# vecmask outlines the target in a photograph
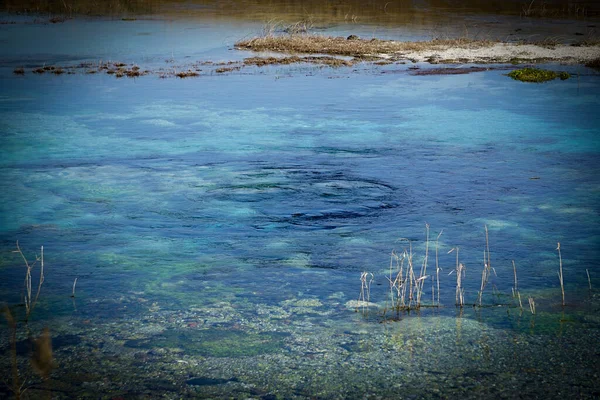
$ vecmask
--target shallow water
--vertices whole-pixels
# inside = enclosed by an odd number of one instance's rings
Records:
[[[194,79],[118,79],[105,75],[12,75],[17,65],[110,59],[155,66],[198,60],[236,60],[249,54],[228,49],[235,40],[259,29],[258,24],[236,25],[191,22],[75,20],[59,25],[6,25],[0,32],[4,38],[0,108],[0,191],[1,295],[9,305],[19,304],[25,269],[14,245],[17,240],[30,260],[44,245],[46,279],[30,325],[34,332],[50,325],[58,367],[46,384],[34,381],[34,393],[48,385],[58,397],[177,396],[280,398],[446,397],[521,396],[554,398],[574,390],[582,397],[597,396],[598,281],[600,254],[598,136],[600,124],[597,73],[583,67],[547,66],[571,71],[577,78],[535,85],[512,81],[501,69],[456,76],[411,76],[405,66],[330,69],[308,66],[254,68],[227,75],[204,75]],[[439,233],[441,307],[400,316],[388,310],[390,252],[405,250],[409,238],[419,269],[425,252],[425,223],[430,224],[428,275],[434,267],[435,239]],[[479,290],[487,225],[494,274],[483,296],[484,308],[472,308]],[[359,298],[361,271],[373,272],[370,300],[380,308],[356,311],[348,302]],[[467,269],[465,281],[466,310],[455,309],[455,251]],[[89,31],[114,32],[95,41],[56,42],[68,31]],[[568,308],[560,307],[557,242],[561,243]],[[20,32],[28,42],[44,33],[38,47],[7,45]],[[514,259],[525,313],[512,297]],[[528,312],[528,296],[535,298],[537,315]],[[124,25],[128,40],[113,44]],[[428,279],[423,303],[432,305]],[[91,357],[98,364],[93,368],[81,360]],[[1,348],[9,349],[4,327]],[[69,298],[76,277],[76,298]],[[587,268],[594,290],[588,291]]]

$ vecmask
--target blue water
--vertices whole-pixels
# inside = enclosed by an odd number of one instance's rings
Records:
[[[16,240],[31,251],[43,244],[55,270],[47,277],[67,284],[78,275],[92,274],[91,279],[80,279],[81,291],[94,290],[96,276],[107,272],[123,278],[142,270],[147,278],[176,274],[182,269],[290,267],[316,268],[348,278],[362,270],[380,271],[386,269],[388,255],[400,237],[410,238],[422,249],[426,222],[431,225],[433,239],[442,228],[442,253],[460,245],[466,266],[479,270],[484,244],[484,225],[489,225],[494,266],[503,272],[498,279],[508,289],[512,282],[512,259],[522,266],[521,285],[553,285],[557,266],[556,242],[561,241],[570,282],[583,280],[583,268],[595,271],[598,265],[598,107],[596,75],[536,86],[512,81],[499,70],[459,76],[362,75],[345,72],[336,80],[325,74],[277,79],[272,74],[161,80],[151,76],[135,80],[116,80],[108,76],[3,76],[2,129],[2,238],[5,251],[12,249]],[[443,254],[444,263],[452,265],[454,256]]]
[[[487,225],[496,290],[509,296],[513,282],[512,259],[517,264],[520,293],[536,297],[539,310],[553,310],[560,301],[557,242],[561,243],[568,302],[575,307],[586,294],[588,269],[593,284],[600,284],[599,158],[600,154],[599,75],[583,67],[547,66],[572,71],[574,78],[537,85],[513,81],[501,70],[449,76],[411,76],[403,65],[384,75],[379,67],[330,69],[306,66],[258,68],[222,76],[208,75],[190,79],[148,77],[116,79],[107,75],[12,75],[13,63],[6,62],[0,77],[0,256],[0,295],[10,304],[20,303],[24,269],[18,255],[13,252],[17,240],[30,260],[44,246],[46,275],[42,299],[33,319],[49,321],[61,315],[112,323],[125,315],[135,319],[160,309],[176,312],[202,306],[236,310],[239,325],[281,307],[298,318],[291,325],[323,334],[337,322],[340,336],[359,318],[342,304],[358,298],[362,270],[374,273],[370,301],[385,305],[388,293],[389,255],[408,246],[398,238],[410,238],[419,267],[425,253],[425,223],[430,224],[429,270],[433,269],[434,240],[443,228],[439,243],[442,314],[454,316],[455,253],[447,253],[457,245],[466,268],[465,293],[468,304],[474,303],[479,289]],[[126,56],[128,49],[94,55],[106,42],[88,50],[80,45],[68,61]],[[296,302],[308,299],[333,307],[328,312],[305,315]],[[141,44],[140,58],[161,64],[166,42],[148,57],[149,45]],[[490,318],[490,325],[520,332],[523,328],[510,318]],[[234,53],[221,46],[208,55],[241,59],[249,53]],[[174,53],[202,60],[206,54],[179,47]],[[274,319],[268,329],[285,332],[290,321]],[[74,278],[78,278],[75,308],[70,297]],[[377,325],[382,316],[375,311],[365,322]],[[506,303],[492,297],[490,288],[484,304]],[[429,283],[423,298],[430,304]]]

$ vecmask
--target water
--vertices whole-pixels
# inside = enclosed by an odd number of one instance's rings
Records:
[[[0,294],[9,305],[19,304],[25,270],[20,255],[13,253],[17,239],[29,260],[44,245],[45,281],[29,327],[35,336],[46,325],[51,329],[57,366],[46,384],[31,378],[33,396],[50,387],[57,398],[142,397],[362,398],[370,394],[385,397],[555,397],[575,392],[583,398],[597,395],[598,273],[599,267],[598,75],[583,67],[548,66],[579,74],[578,78],[538,85],[515,82],[497,70],[454,76],[412,76],[405,66],[326,69],[308,66],[250,68],[224,76],[211,74],[192,79],[116,78],[106,75],[12,75],[13,68],[25,62],[53,64],[108,59],[159,66],[202,60],[238,60],[249,54],[227,50],[236,39],[260,30],[259,24],[200,23],[195,31],[191,21],[75,20],[56,25],[7,25],[3,27],[0,178]],[[383,313],[389,296],[389,254],[409,247],[402,238],[410,239],[419,269],[425,253],[425,223],[430,224],[429,273],[434,269],[435,238],[439,235],[441,306],[407,314]],[[487,225],[495,273],[483,295],[484,308],[472,308],[479,290]],[[361,271],[374,273],[369,300],[380,308],[357,312],[349,302],[359,298]],[[455,246],[465,267],[465,310],[454,308],[455,292]],[[62,43],[55,38],[89,29],[110,32],[97,40]],[[557,242],[561,243],[568,307],[560,307]],[[524,313],[511,295],[515,260]],[[39,44],[26,50],[12,39],[23,33],[25,44],[44,33]],[[26,355],[26,330],[19,331],[19,354]],[[1,348],[8,352],[8,334],[4,324]],[[537,315],[528,312],[529,296],[536,300]],[[423,303],[432,305],[429,279]],[[588,291],[587,268],[595,289]],[[1,368],[10,372],[8,356]],[[21,371],[30,370],[23,356]],[[70,297],[76,277],[76,297]],[[22,306],[12,310],[22,317]]]

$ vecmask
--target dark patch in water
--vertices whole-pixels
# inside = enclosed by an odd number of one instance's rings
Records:
[[[239,382],[239,381],[236,377],[229,379],[221,379],[217,378],[217,379],[205,377],[198,377],[196,378],[192,378],[186,381],[187,385],[199,386],[220,385],[225,384],[229,382]]]
[[[485,67],[475,67],[465,68],[449,67],[447,68],[442,68],[424,69],[414,70],[409,73],[412,75],[422,76],[433,75],[458,75],[467,74],[475,72],[481,72],[489,70],[493,68]]]

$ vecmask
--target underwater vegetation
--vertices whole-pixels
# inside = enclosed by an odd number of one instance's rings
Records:
[[[570,75],[569,73],[561,71],[558,72],[554,71],[536,68],[526,67],[528,68],[519,69],[512,71],[507,75],[515,80],[518,80],[524,82],[529,82],[540,83],[550,81],[558,78],[562,80],[569,79]]]
[[[3,313],[8,325],[11,374],[12,383],[4,382],[16,399],[20,400],[32,382],[20,369],[17,347],[17,339],[20,331],[24,331],[31,348],[30,360],[31,368],[43,381],[48,379],[54,367],[50,329],[46,327],[39,336],[35,338],[28,324],[30,316],[38,301],[42,286],[44,282],[44,269],[43,246],[41,248],[40,256],[36,256],[33,263],[26,258],[17,242],[17,248],[14,252],[19,254],[23,260],[26,268],[23,299],[25,310],[25,314],[22,321],[18,319],[18,315],[14,315],[8,305],[4,305]],[[36,292],[32,288],[32,272],[39,262],[40,273]]]

